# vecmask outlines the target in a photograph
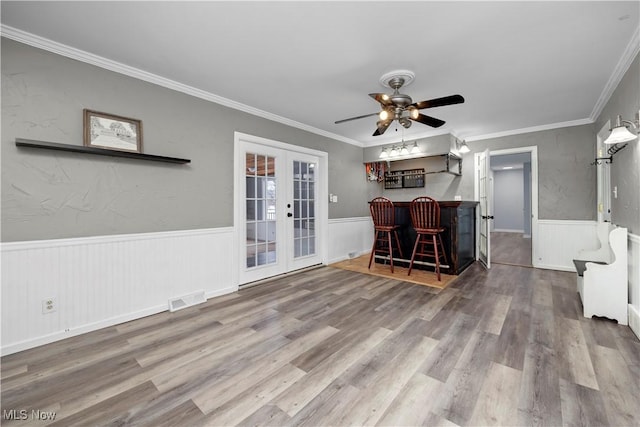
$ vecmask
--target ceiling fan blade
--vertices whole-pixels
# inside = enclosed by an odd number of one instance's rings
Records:
[[[414,120],[424,124],[432,127],[437,128],[445,124],[445,121],[432,117],[423,114],[419,114],[417,118],[412,120]]]
[[[393,103],[388,95],[383,93],[371,93],[368,95],[384,106],[388,106],[393,105]]]
[[[380,113],[372,113],[370,114],[369,114],[353,117],[336,121],[335,124],[339,124],[345,122],[353,120],[355,120],[372,116],[375,116],[379,114]]]
[[[383,134],[389,126],[391,124],[392,120],[388,120],[383,122],[378,120],[377,125],[378,127],[372,136],[378,136]]]
[[[412,106],[418,109],[421,109],[437,107],[455,104],[464,103],[464,98],[460,95],[456,94],[450,96],[439,98],[423,101],[412,104]]]

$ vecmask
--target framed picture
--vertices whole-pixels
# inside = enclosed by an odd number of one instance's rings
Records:
[[[123,151],[142,153],[142,124],[140,120],[122,117],[115,115],[98,112],[85,109],[84,112],[83,128],[84,134],[84,146]]]

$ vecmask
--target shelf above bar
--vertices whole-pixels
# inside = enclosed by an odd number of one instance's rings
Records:
[[[64,144],[45,141],[29,140],[20,138],[16,138],[15,143],[17,147],[23,147],[45,149],[80,153],[114,157],[118,157],[161,162],[179,164],[191,163],[191,160],[164,156],[114,150],[91,147]]]

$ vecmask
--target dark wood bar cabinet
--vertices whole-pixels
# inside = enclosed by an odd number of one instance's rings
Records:
[[[440,208],[440,225],[446,229],[442,234],[442,238],[448,262],[447,267],[441,266],[441,271],[447,274],[458,275],[474,262],[476,257],[476,213],[478,202],[472,201],[438,201]],[[399,254],[394,254],[394,262],[404,266],[408,266],[416,237],[416,233],[412,226],[409,209],[410,202],[404,201],[394,203],[396,224],[402,226],[398,231],[404,257],[400,259]],[[427,269],[432,270],[433,266],[428,263],[416,263],[413,268]],[[386,262],[382,259],[376,259],[377,262]]]

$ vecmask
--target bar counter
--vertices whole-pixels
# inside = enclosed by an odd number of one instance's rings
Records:
[[[440,224],[445,230],[441,235],[448,261],[448,265],[441,264],[441,271],[447,274],[458,275],[474,262],[476,258],[476,214],[478,202],[474,201],[438,201],[440,208]],[[417,235],[412,226],[409,208],[411,202],[405,201],[394,202],[395,212],[395,223],[401,226],[398,233],[404,257],[400,257],[398,253],[394,252],[394,264],[401,265],[408,267]],[[433,270],[433,262],[415,262],[414,268]],[[384,259],[376,258],[376,262],[385,262]]]

